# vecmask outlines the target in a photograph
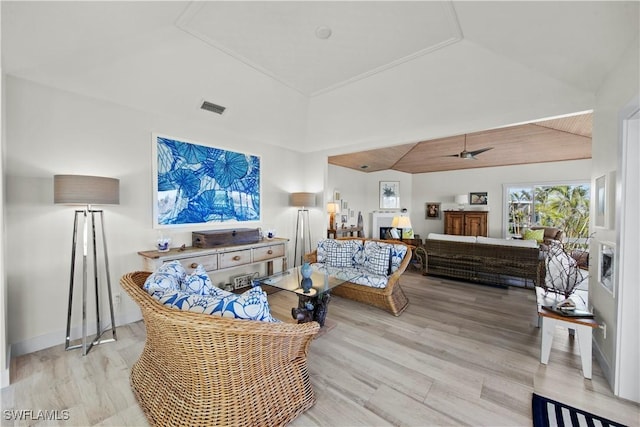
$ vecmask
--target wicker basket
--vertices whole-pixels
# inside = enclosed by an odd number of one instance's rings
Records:
[[[141,288],[149,272],[133,272],[122,276],[120,284],[141,308],[147,333],[144,350],[132,369],[130,380],[134,393],[150,424],[161,426],[218,426],[263,425],[276,426],[285,425],[314,404],[315,400],[307,369],[307,355],[309,346],[319,329],[317,321],[304,324],[274,323],[224,318],[178,310],[163,306]]]

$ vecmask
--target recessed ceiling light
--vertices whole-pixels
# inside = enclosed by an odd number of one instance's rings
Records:
[[[331,36],[332,32],[331,28],[327,26],[321,26],[317,27],[315,32],[316,36],[320,39],[327,39]]]

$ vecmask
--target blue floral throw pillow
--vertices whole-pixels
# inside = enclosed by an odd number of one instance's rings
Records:
[[[390,272],[393,273],[398,270],[403,261],[405,256],[407,252],[407,246],[400,244],[391,244],[391,265]]]
[[[221,289],[214,286],[209,277],[203,265],[199,264],[198,265],[191,275],[186,275],[180,286],[180,289],[188,293],[206,296],[208,295],[217,296],[225,296],[229,294],[229,292]]]
[[[270,322],[278,322],[280,321],[272,317],[266,294],[260,286],[256,286],[239,295],[230,293],[226,296],[206,296],[194,294],[190,294],[179,290],[162,294],[155,293],[152,296],[164,305],[181,310],[223,317]]]
[[[151,294],[158,292],[161,293],[172,291],[179,290],[181,284],[186,276],[186,272],[180,261],[170,261],[172,262],[165,263],[147,278],[142,288]]]

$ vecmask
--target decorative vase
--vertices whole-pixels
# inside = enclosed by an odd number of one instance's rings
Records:
[[[301,286],[305,294],[309,293],[310,290],[312,286],[312,280],[309,278],[303,278],[301,282]]]
[[[304,279],[307,279],[311,277],[312,272],[312,268],[309,262],[304,262],[301,268],[301,273]]]
[[[170,238],[159,238],[157,241],[157,248],[158,252],[167,252],[170,250],[170,246],[171,240]]]

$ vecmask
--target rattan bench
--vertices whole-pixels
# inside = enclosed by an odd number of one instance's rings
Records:
[[[144,349],[139,359],[133,366],[130,379],[134,393],[150,424],[161,426],[254,426],[263,425],[276,426],[285,425],[314,404],[315,399],[308,375],[307,362],[308,347],[320,328],[317,322],[301,324],[285,323],[273,323],[225,318],[183,311],[163,306],[141,288],[150,272],[134,272],[123,275],[120,284],[139,306],[142,312],[147,334]]]
[[[409,301],[399,283],[400,276],[404,273],[412,258],[412,246],[399,241],[383,240],[378,241],[397,244],[403,244],[407,246],[407,251],[399,267],[393,274],[389,275],[386,287],[382,288],[376,288],[348,282],[347,282],[331,290],[331,294],[337,296],[346,298],[376,307],[384,310],[398,317],[407,308]],[[317,249],[312,252],[305,255],[305,261],[312,263],[317,262]],[[360,237],[344,237],[336,240],[359,240],[363,241],[376,239],[367,239]]]
[[[424,247],[427,255],[423,274],[438,275],[482,283],[504,286],[508,286],[510,278],[518,278],[523,280],[531,286],[544,284],[544,260],[538,248],[517,247],[430,239],[426,239]]]

